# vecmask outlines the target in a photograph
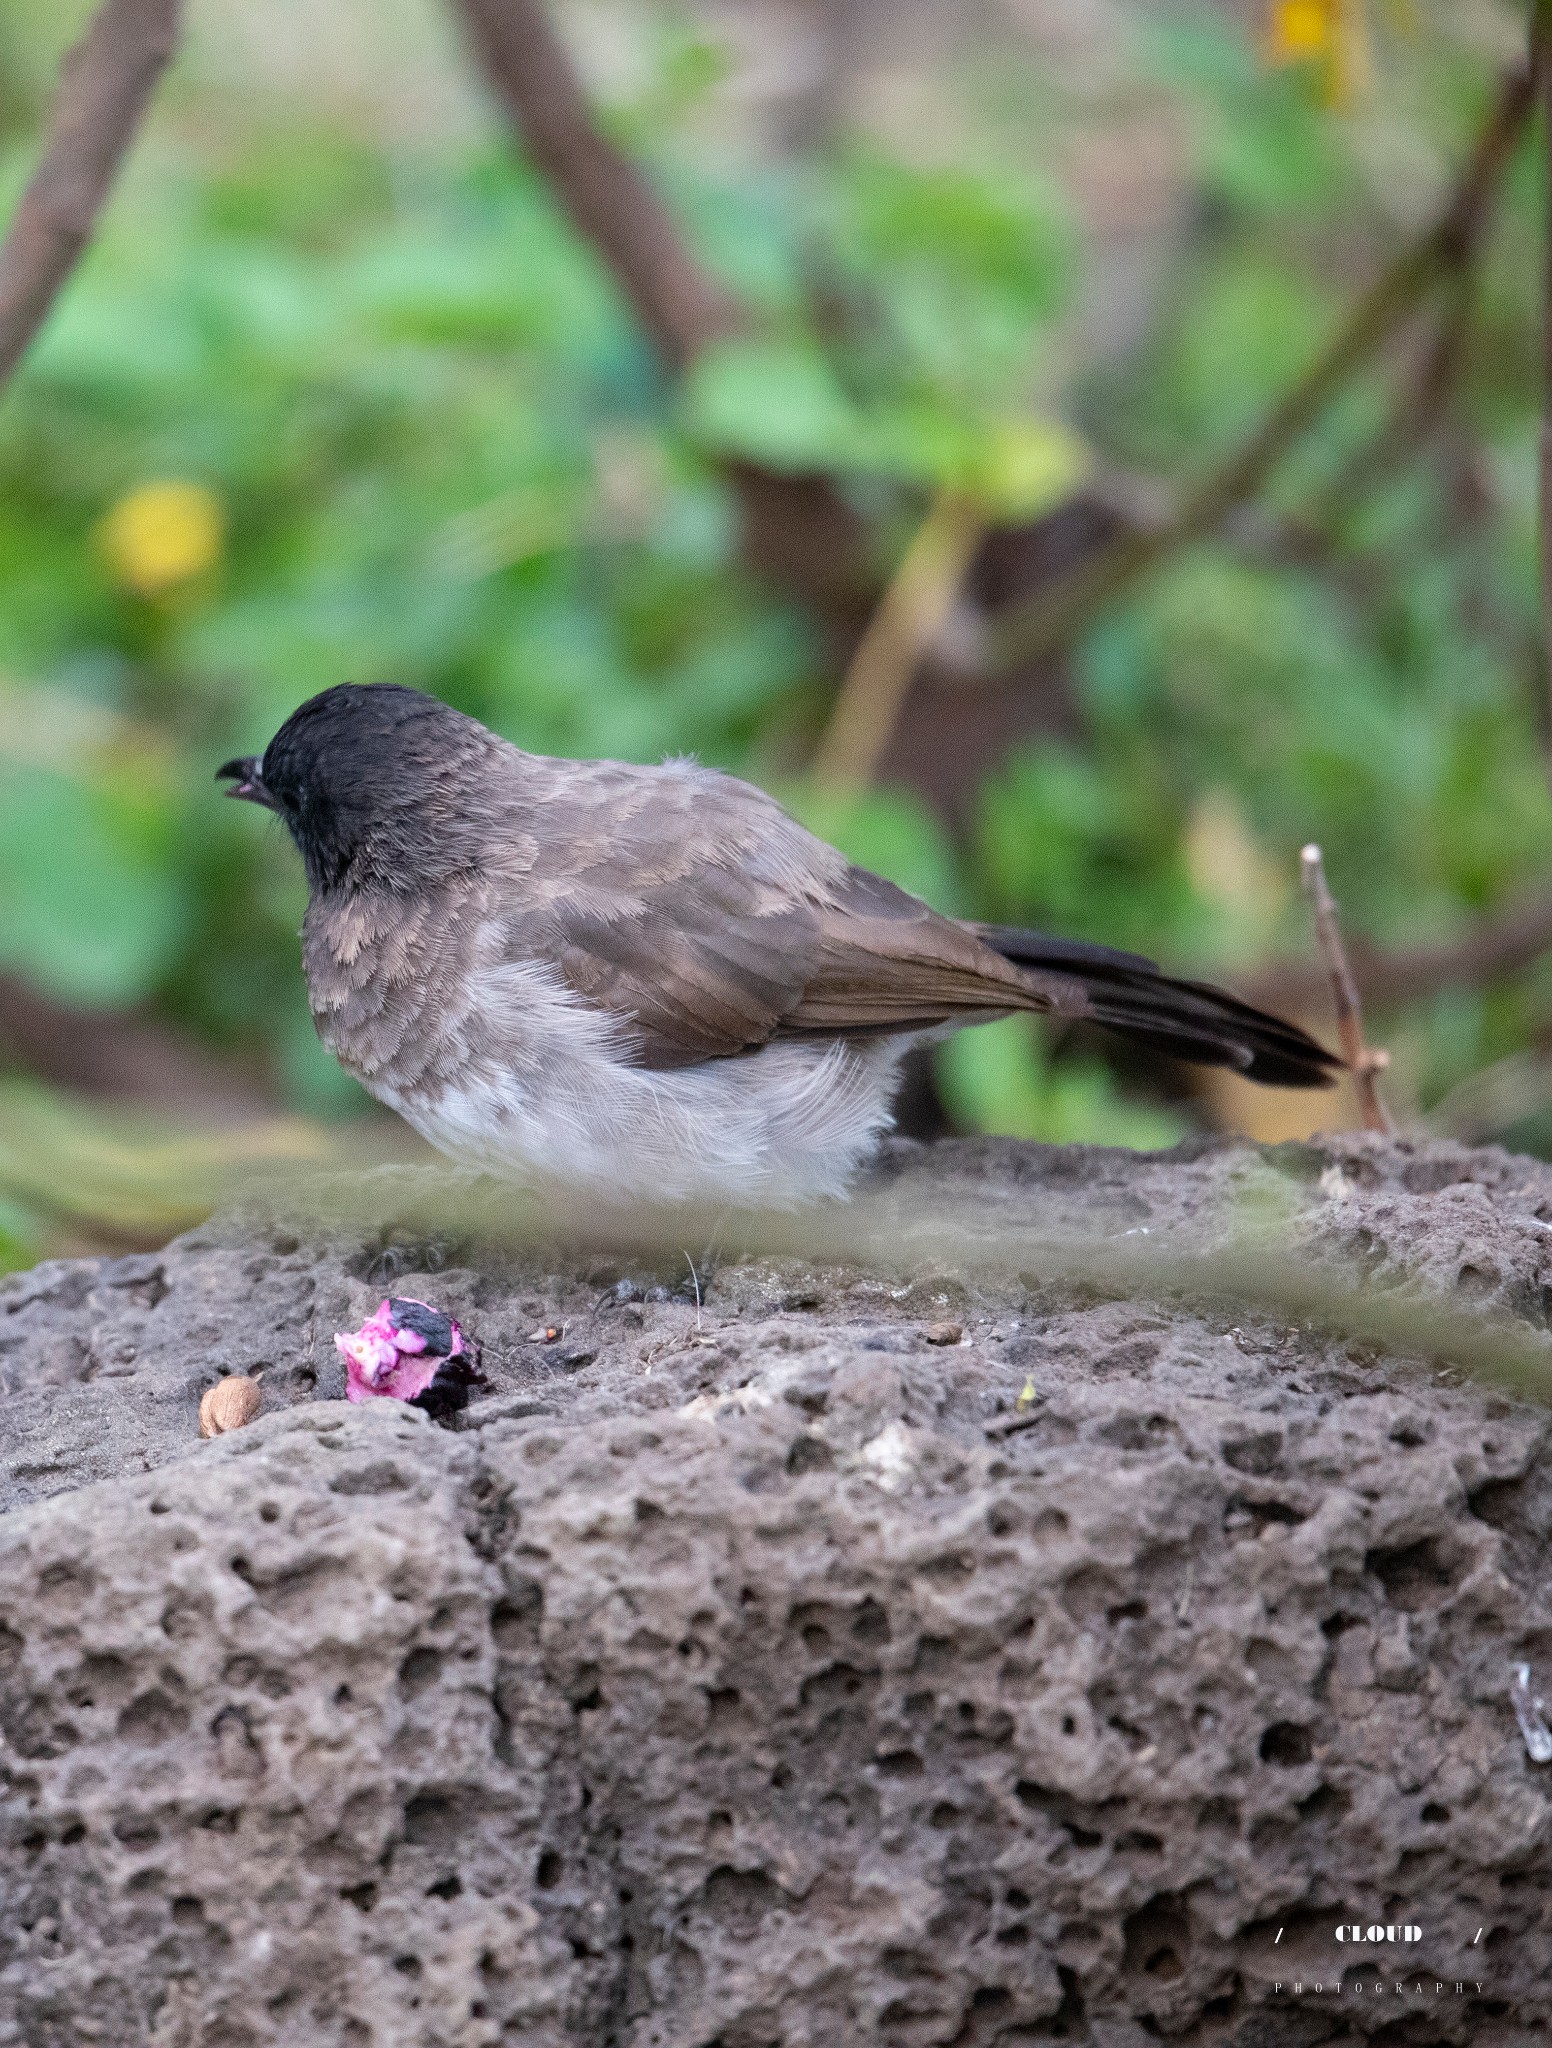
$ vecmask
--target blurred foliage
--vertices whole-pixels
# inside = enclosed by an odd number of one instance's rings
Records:
[[[377,1162],[369,1151],[344,1152],[313,1124],[299,1118],[277,1118],[233,1131],[188,1126],[169,1130],[167,1119],[138,1110],[85,1105],[26,1081],[0,1083],[0,1184],[8,1193],[0,1207],[0,1250],[27,1251],[40,1225],[90,1242],[152,1246],[203,1218],[224,1195],[258,1184],[266,1174],[297,1173],[329,1165],[369,1166]]]
[[[1192,151],[1147,330],[1133,347],[1073,368],[1091,251],[1059,184],[926,138],[918,155],[841,133],[772,164],[699,148],[694,117],[722,71],[709,45],[671,35],[619,129],[651,157],[690,233],[760,315],[755,337],[714,351],[678,391],[666,384],[596,260],[501,138],[397,140],[321,110],[245,109],[176,75],[93,247],[0,409],[0,965],[73,1005],[148,1005],[233,1053],[265,1055],[285,1101],[315,1115],[348,1114],[362,1099],[314,1043],[297,964],[301,871],[279,831],[218,796],[213,765],[262,744],[302,697],[345,678],[398,680],[436,691],[532,750],[650,759],[684,749],[769,783],[814,826],[949,910],[1105,938],[1198,971],[1240,973],[1308,942],[1295,887],[1298,845],[1318,837],[1351,924],[1391,943],[1438,938],[1552,873],[1552,820],[1541,763],[1534,523],[1540,199],[1531,149],[1516,163],[1474,291],[1460,375],[1417,451],[1331,500],[1416,368],[1409,344],[1357,380],[1274,480],[1259,526],[1182,554],[1095,622],[1072,654],[1082,730],[1009,748],[957,834],[907,790],[826,804],[801,779],[836,681],[816,625],[741,569],[721,456],[834,472],[870,519],[884,572],[941,484],[974,489],[999,519],[1029,517],[1059,500],[1086,465],[1194,480],[1280,395],[1465,153],[1516,19],[1489,35],[1442,5],[1372,31],[1373,82],[1336,93],[1313,7],[1280,10],[1281,54],[1214,9],[1139,12],[1126,29],[1128,62]],[[1185,1112],[1122,1086],[1094,1054],[1007,1024],[964,1036],[941,1055],[944,1098],[962,1123],[1052,1138],[1167,1142]],[[1546,1031],[1552,979],[1535,971],[1484,995],[1450,991],[1393,1025],[1399,1106],[1424,1105]],[[0,202],[18,192],[31,162],[46,71],[29,9],[0,8]],[[27,1256],[38,1199],[9,1177],[0,1253]]]

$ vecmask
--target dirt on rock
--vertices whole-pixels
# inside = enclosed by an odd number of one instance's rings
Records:
[[[890,1272],[794,1257],[724,1261],[697,1306],[678,1271],[480,1252],[404,1230],[310,1231],[246,1214],[215,1221],[152,1256],[53,1262],[0,1285],[0,2045],[135,2048],[494,2048],[978,2048],[1040,2042],[1302,2048],[1339,2040],[1529,2048],[1552,2032],[1552,1766],[1531,1760],[1509,1696],[1514,1665],[1552,1692],[1552,1474],[1547,1413],[1467,1381],[1448,1356],[1406,1357],[1242,1303],[1113,1298],[1067,1279],[970,1265]],[[1149,1156],[989,1142],[889,1149],[880,1177],[919,1196],[1103,1240],[1220,1234],[1246,1195],[1279,1188],[1299,1256],[1357,1261],[1370,1288],[1496,1312],[1543,1338],[1552,1301],[1552,1168],[1500,1152],[1350,1138],[1268,1152],[1225,1142]],[[449,1430],[394,1402],[348,1406],[334,1342],[390,1292],[436,1300],[482,1341],[490,1387]],[[200,1442],[199,1397],[228,1372],[258,1376],[264,1409],[243,1431]]]

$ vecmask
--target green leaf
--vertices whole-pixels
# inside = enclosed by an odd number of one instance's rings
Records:
[[[987,433],[973,468],[963,481],[993,511],[1010,521],[1035,519],[1068,497],[1090,467],[1088,446],[1060,421],[1030,416],[995,422]]]
[[[981,416],[974,408],[928,388],[857,404],[849,399],[821,350],[806,341],[741,340],[721,344],[699,359],[685,383],[684,416],[688,428],[705,446],[789,472],[840,469],[966,489],[984,500],[990,512],[1007,519],[1032,518],[1064,498],[1088,467],[1088,450],[1079,437],[1058,421],[1032,416]]]
[[[681,414],[690,433],[709,448],[794,474],[818,468],[854,467],[866,459],[867,436],[863,423],[818,347],[802,341],[734,340],[719,344],[699,357],[685,381]]]

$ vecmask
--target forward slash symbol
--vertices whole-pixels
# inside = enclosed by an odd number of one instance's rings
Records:
[[[1274,1946],[1281,1942],[1284,1929],[1280,1927],[1274,1940]]]
[[[1480,1942],[1484,1929],[1479,1927],[1476,1935],[1473,1940],[1473,1946]]]

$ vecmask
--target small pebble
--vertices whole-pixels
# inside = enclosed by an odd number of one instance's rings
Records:
[[[246,1426],[257,1414],[262,1400],[258,1380],[244,1375],[232,1375],[221,1379],[203,1395],[199,1410],[199,1434],[204,1440]]]

